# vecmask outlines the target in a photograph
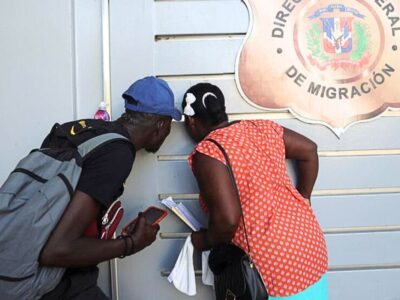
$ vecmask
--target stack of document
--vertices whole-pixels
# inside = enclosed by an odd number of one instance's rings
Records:
[[[186,224],[194,231],[199,231],[201,227],[201,225],[198,221],[187,208],[184,204],[180,203],[179,204],[175,202],[172,198],[173,197],[169,197],[160,201],[163,204],[171,210]]]

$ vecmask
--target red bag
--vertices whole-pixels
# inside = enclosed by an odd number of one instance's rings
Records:
[[[124,214],[124,210],[121,205],[121,201],[115,200],[110,206],[103,216],[101,226],[101,235],[98,231],[97,220],[94,220],[90,226],[87,229],[84,234],[85,236],[95,238],[105,239],[112,239],[113,235],[121,220]]]
[[[122,208],[121,203],[118,199],[111,204],[111,205],[106,212],[102,218],[101,234],[100,238],[103,239],[111,239],[122,218],[124,213],[124,209]]]

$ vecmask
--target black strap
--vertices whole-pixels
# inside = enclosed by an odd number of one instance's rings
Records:
[[[251,259],[250,251],[250,247],[246,228],[244,216],[242,206],[241,204],[239,191],[236,182],[230,160],[225,150],[218,142],[213,139],[210,138],[206,140],[209,141],[215,144],[220,150],[224,156],[226,161],[227,167],[233,184],[238,196],[240,209],[243,222],[244,229],[247,245],[248,251],[248,255]]]

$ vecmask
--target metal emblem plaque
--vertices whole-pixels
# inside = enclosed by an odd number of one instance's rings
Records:
[[[389,108],[400,108],[400,0],[343,0],[339,1],[323,0],[316,1],[294,0],[245,0],[251,16],[251,24],[237,60],[236,73],[236,82],[244,98],[250,103],[261,109],[274,110],[290,110],[295,116],[304,121],[314,123],[323,123],[332,129],[338,135],[355,122],[377,117]]]

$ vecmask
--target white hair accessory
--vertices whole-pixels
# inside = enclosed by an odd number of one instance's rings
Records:
[[[217,98],[218,97],[214,94],[210,92],[208,92],[204,94],[202,98],[202,102],[204,107],[206,108],[205,100],[207,96],[213,96],[216,100]]]
[[[196,101],[196,97],[191,93],[187,93],[185,100],[186,102],[186,106],[185,106],[183,111],[185,115],[189,116],[193,116],[195,115],[195,111],[194,110],[191,106],[191,104],[192,104]]]

